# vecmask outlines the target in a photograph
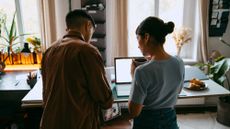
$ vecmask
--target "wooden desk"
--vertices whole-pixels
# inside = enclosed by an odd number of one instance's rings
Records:
[[[26,81],[27,75],[29,71],[19,71],[17,72],[7,72],[4,74],[0,76],[0,105],[5,105],[4,102],[10,103],[11,102],[16,102],[20,103],[22,98],[28,93],[31,88],[30,87],[27,83]]]
[[[30,90],[30,88],[26,81],[27,75],[30,71],[20,71],[14,72],[10,71],[12,72],[8,72],[4,73],[6,74],[0,75],[0,91],[15,91]]]
[[[210,80],[204,80],[208,87],[206,90],[200,91],[194,91],[188,90],[184,88],[183,87],[182,92],[179,96],[178,95],[179,99],[191,98],[204,97],[213,96],[217,96],[230,95],[230,92],[218,84],[213,81],[214,80],[208,79]],[[42,106],[42,79],[40,78],[37,83],[34,87],[22,100],[22,107],[38,107]],[[117,97],[116,95],[116,91],[115,84],[113,88],[112,86],[114,101],[117,102],[126,102],[128,101],[128,97]]]
[[[0,119],[3,120],[6,118],[13,118],[13,116],[21,111],[21,101],[24,96],[28,93],[31,88],[30,87],[27,83],[26,80],[28,72],[31,72],[29,71],[18,71],[16,72],[6,72],[5,74],[1,75],[0,76]]]

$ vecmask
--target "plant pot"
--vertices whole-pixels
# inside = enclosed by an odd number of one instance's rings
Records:
[[[5,63],[1,61],[0,62],[0,76],[4,71],[5,67]]]
[[[227,126],[230,127],[230,103],[222,101],[220,98],[217,105],[217,121],[222,124]]]

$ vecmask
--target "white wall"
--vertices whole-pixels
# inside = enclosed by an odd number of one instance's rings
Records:
[[[63,36],[66,32],[65,17],[69,10],[69,4],[68,2],[70,1],[66,0],[55,0],[55,13],[56,21],[57,39],[62,38]]]
[[[72,0],[71,3],[72,10],[76,9],[80,9],[81,7],[81,0]]]
[[[219,41],[219,37],[209,37],[208,47],[209,51],[209,54],[212,50],[216,50],[220,51],[220,53],[226,57],[230,57],[230,47],[228,47],[228,46],[224,44]],[[230,14],[229,17],[229,21],[228,26],[225,33],[224,32],[223,39],[230,44]]]
[[[57,39],[64,37],[62,36],[65,35],[66,31],[66,27],[65,20],[66,15],[69,11],[69,0],[55,0],[55,11],[56,23],[56,27],[57,33],[56,31]],[[72,0],[71,2],[71,6],[72,10],[75,9],[79,9],[81,6],[81,1],[79,0]]]

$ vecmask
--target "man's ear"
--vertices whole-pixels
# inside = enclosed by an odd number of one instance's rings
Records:
[[[90,31],[91,27],[91,21],[87,21],[86,23],[87,31]]]

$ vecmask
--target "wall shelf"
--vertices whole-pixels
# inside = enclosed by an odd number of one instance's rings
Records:
[[[87,11],[93,18],[95,22],[96,26],[95,31],[92,37],[91,44],[98,48],[99,52],[100,52],[103,59],[104,63],[106,63],[106,8],[105,10],[106,4],[106,0],[81,0],[81,8]]]
[[[219,36],[219,37],[223,35],[223,33],[225,33],[228,23],[229,19],[228,18],[230,10],[230,1],[228,0],[210,0],[209,9],[209,36],[210,36],[214,37]]]

